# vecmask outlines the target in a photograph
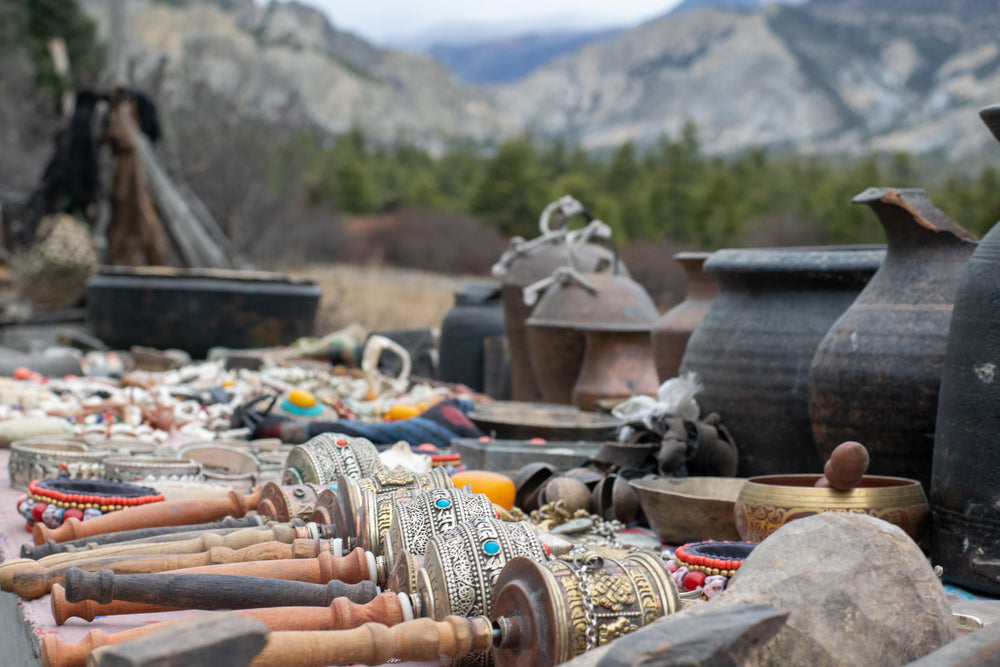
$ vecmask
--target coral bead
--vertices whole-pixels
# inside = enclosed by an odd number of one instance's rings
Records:
[[[48,505],[45,503],[39,502],[34,504],[31,511],[32,517],[36,522],[42,521],[43,514]]]
[[[703,585],[706,578],[706,574],[699,571],[690,571],[684,576],[683,581],[684,588],[688,591],[692,591]]]
[[[83,520],[83,512],[79,509],[75,508],[67,509],[64,514],[63,519],[64,522],[70,518],[75,518],[78,520]]]
[[[483,493],[495,504],[505,509],[509,509],[514,505],[515,489],[513,481],[505,475],[495,472],[480,470],[469,470],[452,475],[452,480],[457,487],[461,488],[466,485],[470,485],[474,493]]]

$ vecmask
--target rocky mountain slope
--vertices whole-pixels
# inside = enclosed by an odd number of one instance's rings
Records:
[[[251,0],[178,0],[170,2],[128,0],[126,18],[126,56],[137,83],[153,78],[158,67],[164,69],[161,99],[167,104],[184,104],[192,89],[202,84],[236,101],[246,111],[277,117],[295,109],[329,132],[340,133],[357,126],[376,140],[389,141],[403,137],[431,147],[456,134],[483,141],[511,131],[485,91],[459,82],[445,66],[425,55],[376,48],[352,34],[335,29],[321,12],[296,2],[257,5]],[[84,0],[83,4],[98,23],[101,35],[108,35],[108,4],[102,0]]]
[[[538,32],[469,43],[433,43],[425,51],[446,65],[462,80],[482,84],[508,83],[522,78],[541,66],[559,56],[576,52],[590,44],[607,41],[620,33],[620,29],[563,32]]]
[[[877,150],[940,153],[955,161],[976,153],[992,141],[977,118],[977,110],[994,100],[1000,79],[1000,49],[988,33],[997,28],[998,14],[973,0],[939,3],[928,0],[816,0],[799,8],[772,4],[753,14],[708,9],[672,14],[634,29],[610,43],[595,45],[540,69],[527,78],[497,91],[498,106],[519,124],[543,135],[570,133],[590,148],[612,147],[628,139],[646,144],[664,133],[674,136],[687,120],[697,123],[705,148],[712,152],[738,151],[752,145],[765,145],[807,152],[855,152]]]
[[[977,110],[994,101],[1000,86],[1000,48],[995,39],[1000,20],[994,6],[981,0],[818,0],[795,6],[768,4],[756,11],[693,9],[668,15],[558,59],[509,84],[487,89],[462,83],[440,63],[427,56],[377,48],[330,25],[321,13],[294,2],[258,6],[251,0],[130,0],[127,33],[135,73],[148,77],[162,61],[166,75],[162,94],[179,104],[198,81],[238,100],[245,109],[273,115],[294,107],[326,129],[337,133],[357,125],[374,139],[390,141],[402,135],[432,148],[454,135],[489,143],[525,130],[544,137],[566,136],[590,148],[611,148],[629,139],[647,145],[665,135],[676,136],[686,122],[695,121],[705,150],[721,154],[759,145],[802,152],[858,153],[870,150],[936,153],[958,162],[980,154],[994,142],[978,121]],[[84,0],[91,12],[106,29],[106,2]]]

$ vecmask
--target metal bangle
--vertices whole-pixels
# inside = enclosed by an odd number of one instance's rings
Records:
[[[38,438],[16,441],[11,444],[11,454],[8,463],[8,469],[11,487],[20,490],[26,490],[29,482],[35,479],[63,477],[89,479],[100,479],[103,475],[103,460],[112,453],[107,450],[90,447],[80,441]]]
[[[112,481],[131,482],[150,478],[159,479],[192,479],[203,480],[201,465],[191,459],[177,458],[165,458],[150,456],[110,456],[104,460],[104,478]]]

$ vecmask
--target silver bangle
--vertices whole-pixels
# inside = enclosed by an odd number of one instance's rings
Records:
[[[110,456],[104,460],[104,478],[111,481],[131,483],[139,480],[162,479],[191,480],[203,481],[201,465],[191,459],[181,458],[169,458],[154,456]]]
[[[101,479],[103,475],[103,460],[111,454],[109,450],[91,447],[80,441],[42,438],[33,438],[12,442],[8,468],[11,488],[25,491],[29,483],[35,479],[59,478],[64,476],[77,479]]]

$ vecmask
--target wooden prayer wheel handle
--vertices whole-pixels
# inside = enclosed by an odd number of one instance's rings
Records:
[[[118,531],[150,527],[180,525],[202,523],[219,520],[227,516],[241,517],[256,507],[260,493],[260,489],[248,495],[241,495],[232,490],[226,498],[202,498],[153,503],[111,512],[84,522],[71,517],[56,529],[51,529],[42,522],[36,522],[33,529],[33,538],[36,545],[44,544],[49,539],[59,542]]]
[[[294,540],[291,545],[275,542],[267,542],[236,550],[223,547],[216,547],[200,553],[173,555],[130,555],[87,559],[60,564],[52,568],[47,568],[38,562],[27,559],[12,561],[11,565],[17,564],[19,569],[12,577],[12,591],[25,599],[35,599],[49,592],[54,583],[63,583],[66,571],[74,566],[87,571],[109,569],[118,574],[145,574],[217,564],[292,558],[314,558],[328,546],[328,542],[316,540]]]
[[[72,567],[66,574],[64,586],[66,598],[74,603],[87,598],[106,605],[115,599],[185,609],[241,609],[288,606],[328,606],[337,598],[343,597],[353,602],[364,603],[371,601],[378,593],[376,585],[368,580],[358,584],[346,584],[336,580],[323,584],[316,584],[259,577],[247,577],[234,575],[170,573],[128,575],[117,575],[109,570],[88,572]]]
[[[195,574],[220,574],[259,577],[299,581],[316,584],[324,584],[335,579],[350,584],[359,583],[366,580],[373,581],[369,556],[362,549],[356,549],[346,556],[338,558],[327,552],[322,552],[314,559],[289,559],[212,565],[171,571],[172,573]],[[57,625],[61,625],[70,618],[78,617],[91,622],[96,616],[103,616],[171,611],[177,608],[164,605],[156,605],[116,600],[104,605],[88,599],[70,603],[65,597],[65,588],[56,584],[52,588],[51,607]]]
[[[49,568],[63,564],[87,559],[122,556],[137,554],[148,555],[159,555],[197,553],[204,552],[216,547],[223,547],[236,550],[267,542],[278,542],[289,544],[296,539],[305,539],[309,536],[304,528],[296,528],[283,524],[274,524],[263,528],[245,528],[226,534],[208,533],[182,540],[147,543],[141,542],[137,544],[132,543],[114,544],[94,549],[52,555],[35,561]]]
[[[248,609],[231,612],[263,622],[273,631],[310,631],[351,629],[373,621],[390,627],[407,620],[404,607],[395,593],[386,592],[378,595],[369,603],[359,604],[344,598],[337,598],[327,607],[289,607]],[[43,667],[74,667],[85,664],[89,653],[100,646],[116,644],[141,637],[168,625],[182,622],[188,619],[180,619],[150,624],[109,635],[100,630],[92,630],[80,641],[73,643],[62,642],[54,633],[41,637],[41,656]],[[63,589],[60,585],[53,588],[53,596]]]
[[[163,541],[170,541],[170,535],[176,535],[178,540],[197,536],[190,533],[227,531],[251,527],[263,527],[266,521],[258,515],[240,517],[227,517],[219,521],[200,524],[136,529],[116,532],[61,542],[49,540],[40,545],[22,544],[20,557],[37,560],[49,555],[84,549],[90,549],[115,543],[128,542],[144,539],[163,538]]]
[[[390,627],[376,623],[367,623],[356,629],[320,632],[272,632],[264,649],[251,663],[251,667],[270,667],[277,664],[286,667],[325,667],[329,665],[380,665],[394,658],[406,661],[434,660],[443,655],[456,658],[478,651],[485,651],[491,648],[493,632],[489,620],[484,617],[467,618],[456,616],[448,616],[440,622],[425,618],[413,620]]]

